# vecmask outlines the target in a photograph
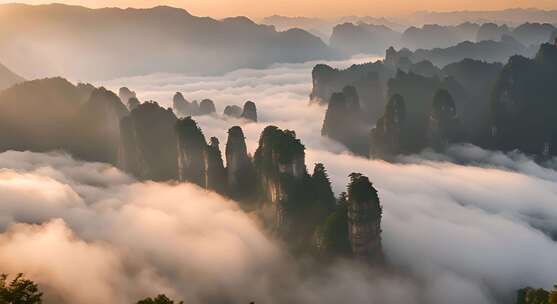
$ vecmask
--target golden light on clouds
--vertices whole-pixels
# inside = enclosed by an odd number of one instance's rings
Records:
[[[220,17],[244,15],[252,17],[260,17],[275,14],[293,16],[324,16],[328,17],[354,15],[368,15],[373,16],[398,14],[416,11],[494,10],[513,8],[524,8],[557,9],[557,0],[455,0],[451,1],[443,0],[351,0],[344,1],[332,0],[204,0],[103,0],[96,1],[86,0],[59,0],[55,2],[79,5],[96,8],[101,7],[150,7],[160,5],[167,5],[184,8],[195,15]],[[15,0],[16,1],[31,4],[41,4],[54,2],[50,0]],[[8,3],[14,0],[0,0],[0,3]]]

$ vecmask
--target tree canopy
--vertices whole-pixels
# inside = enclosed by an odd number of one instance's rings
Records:
[[[0,304],[38,304],[42,303],[42,294],[39,290],[38,285],[32,281],[25,278],[23,274],[19,273],[12,280],[8,280],[8,274],[0,274]]]

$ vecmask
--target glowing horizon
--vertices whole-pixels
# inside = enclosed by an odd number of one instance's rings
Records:
[[[97,1],[81,0],[23,0],[19,1],[7,0],[0,0],[0,4],[18,2],[16,3],[37,4],[59,3],[84,6],[92,8],[111,7],[122,7],[147,8],[162,5],[167,5],[182,8],[197,16],[209,16],[219,18],[233,16],[246,16],[254,18],[259,18],[272,15],[317,17],[329,18],[353,15],[362,16],[388,16],[397,15],[419,11],[433,11],[437,12],[460,11],[487,11],[517,8],[533,8],[547,10],[557,9],[557,1],[553,0],[496,0],[488,1],[478,0],[458,1],[432,0],[417,1],[413,0],[375,0],[372,5],[368,0],[349,0],[339,7],[338,2],[333,0],[310,0],[306,1],[286,0],[268,0],[264,1],[252,0],[237,0],[233,2],[229,0],[104,0]]]

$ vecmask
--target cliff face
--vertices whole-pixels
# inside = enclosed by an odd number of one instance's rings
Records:
[[[132,173],[141,179],[160,181],[177,180],[178,176],[177,150],[176,145],[177,141],[175,129],[177,118],[171,110],[162,108],[155,102],[144,102],[132,111],[129,116],[123,118],[121,122],[121,137],[122,145],[120,151],[120,166],[128,172]]]
[[[377,262],[381,262],[383,258],[381,239],[381,224],[382,210],[376,190],[367,177],[354,173],[350,175],[351,181],[348,187],[347,218],[348,230],[348,235],[353,256],[359,259],[367,260]]]
[[[176,114],[183,117],[192,116],[194,116],[198,115],[200,110],[198,105],[197,102],[190,102],[186,100],[182,94],[182,93],[178,92],[174,95],[173,100],[173,109]]]
[[[210,138],[210,144],[206,148],[206,189],[214,191],[222,195],[228,194],[227,183],[227,173],[225,168],[223,164],[222,154],[220,150],[219,143],[218,139],[215,137]]]
[[[210,139],[210,143],[208,146],[202,131],[191,117],[187,117],[179,120],[176,124],[178,154],[178,168],[179,180],[194,183],[206,189],[215,191],[220,194],[227,194],[226,171],[224,167],[218,139],[214,137]]]
[[[294,132],[288,130],[284,131],[274,126],[270,126],[265,128],[260,137],[259,146],[255,153],[254,160],[255,167],[260,185],[259,188],[260,197],[263,203],[263,209],[268,213],[270,224],[273,229],[280,230],[287,228],[284,203],[289,199],[290,194],[287,188],[291,185],[301,181],[307,174],[305,163],[305,148],[296,137]]]
[[[81,158],[91,161],[99,161],[117,164],[118,160],[118,153],[120,145],[120,120],[129,113],[126,107],[114,93],[103,88],[93,90],[89,99],[81,108],[71,124],[75,130],[79,130],[79,135],[80,139],[69,143],[71,146],[70,151],[72,151]]]
[[[367,127],[361,115],[359,100],[358,95],[355,88],[349,86],[344,88],[342,93],[339,92],[332,95],[326,113],[322,129],[322,135],[340,142],[347,146],[352,151],[359,154],[367,155],[368,151],[368,140],[367,131],[369,127]]]
[[[85,144],[80,133],[79,127],[75,125],[76,118],[84,106],[89,101],[91,91],[89,86],[76,86],[62,78],[47,78],[49,79],[34,80],[20,83],[0,92],[0,151],[11,150],[43,152],[47,151],[63,149],[77,157],[73,148],[81,144]]]
[[[179,180],[194,183],[206,189],[208,185],[208,176],[207,172],[209,165],[207,146],[205,138],[197,123],[189,117],[178,120],[176,126],[176,130],[178,141],[178,164]]]
[[[426,77],[411,73],[406,73],[399,71],[394,79],[389,80],[389,96],[399,95],[404,98],[405,106],[405,123],[407,132],[403,132],[403,140],[402,153],[416,153],[428,146],[427,135],[429,117],[431,110],[431,102],[437,89],[447,87],[448,84],[437,77]]]
[[[244,134],[241,128],[236,126],[229,129],[228,134],[228,138],[226,146],[227,181],[229,196],[233,199],[243,202],[254,198],[253,196],[255,192],[254,186],[256,183],[253,165],[247,151]]]
[[[130,110],[128,111],[133,111],[134,109],[140,105],[140,101],[135,97],[133,97],[128,100],[127,107]]]
[[[557,45],[543,44],[534,60],[518,56],[511,58],[502,71],[495,86],[492,102],[493,106],[493,116],[494,120],[492,130],[493,140],[496,144],[495,148],[507,151],[517,149],[527,153],[538,155],[557,155],[557,106],[555,102],[554,86],[557,75]]]
[[[226,106],[223,112],[223,115],[227,117],[235,118],[239,118],[243,115],[242,114],[243,111],[241,107],[234,105],[230,105]]]
[[[137,98],[136,93],[128,88],[127,87],[123,87],[119,89],[119,93],[118,95],[121,101],[124,105],[126,105],[128,104],[130,99],[133,98]]]
[[[490,134],[491,118],[492,109],[491,102],[491,96],[494,85],[503,67],[501,63],[489,63],[470,59],[466,59],[446,66],[442,69],[442,74],[453,79],[462,85],[466,92],[467,97],[465,102],[460,104],[459,115],[461,124],[470,142],[476,145],[484,147],[488,146]]]
[[[460,126],[455,104],[453,98],[447,90],[438,90],[433,100],[431,112],[429,120],[428,138],[430,147],[438,151],[443,151],[449,144],[458,140],[460,131]]]
[[[216,108],[213,101],[209,99],[205,99],[201,101],[199,105],[199,115],[207,115],[212,114],[216,112]]]
[[[241,117],[248,120],[255,122],[257,122],[257,111],[255,103],[251,101],[247,101],[244,105],[243,110]]]
[[[359,102],[363,113],[360,114],[366,123],[374,124],[381,115],[384,108],[385,101],[386,82],[394,73],[394,69],[386,65],[379,61],[373,63],[368,63],[361,65],[355,65],[345,70],[340,70],[334,69],[326,65],[316,65],[312,71],[313,87],[310,97],[311,101],[326,105],[330,100],[332,96],[335,92],[341,92],[346,87],[355,87],[359,98]]]
[[[372,131],[370,149],[370,153],[372,157],[380,157],[384,158],[401,153],[403,146],[403,132],[406,132],[405,128],[406,108],[404,99],[402,96],[395,94],[389,101],[386,108],[384,116],[380,118],[376,126]]]

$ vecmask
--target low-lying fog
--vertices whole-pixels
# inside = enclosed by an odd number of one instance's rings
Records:
[[[109,165],[74,161],[66,155],[10,152],[0,154],[0,216],[0,271],[9,273],[24,272],[44,288],[48,298],[70,303],[130,303],[143,297],[163,293],[190,303],[250,303],[453,303],[512,303],[516,289],[529,285],[548,288],[557,282],[557,172],[555,166],[541,167],[523,155],[485,151],[473,146],[452,146],[445,157],[431,152],[401,158],[397,164],[354,157],[338,144],[319,136],[325,108],[308,105],[313,63],[297,65],[277,65],[265,70],[241,70],[219,77],[188,77],[176,75],[155,75],[115,80],[101,84],[115,90],[124,85],[136,91],[141,100],[155,100],[169,107],[175,91],[181,91],[188,100],[210,98],[216,102],[218,117],[196,117],[206,136],[218,136],[223,147],[228,128],[243,122],[219,118],[225,106],[252,100],[257,104],[260,123],[242,124],[251,153],[255,150],[261,129],[270,124],[295,130],[307,148],[305,160],[309,169],[317,162],[325,163],[337,194],[344,189],[349,172],[358,172],[368,175],[378,189],[383,207],[383,244],[387,260],[398,269],[397,273],[384,274],[349,262],[340,262],[319,273],[308,273],[283,250],[281,246],[263,231],[254,217],[239,210],[234,203],[191,185],[183,184],[140,183]],[[338,68],[367,59],[358,58],[348,62],[330,63]]]

